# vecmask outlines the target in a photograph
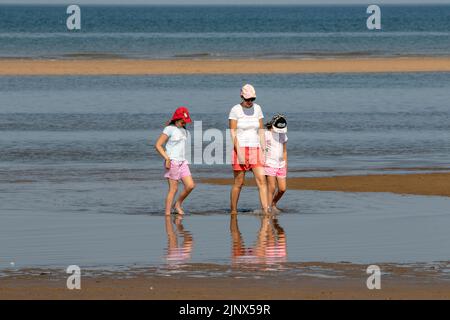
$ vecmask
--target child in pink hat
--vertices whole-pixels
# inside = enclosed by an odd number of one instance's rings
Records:
[[[179,107],[174,113],[171,119],[157,140],[155,147],[158,152],[164,159],[165,172],[164,176],[168,182],[168,191],[165,203],[165,214],[170,215],[173,209],[179,214],[184,214],[182,207],[182,203],[195,187],[185,154],[188,134],[186,128],[186,124],[192,122],[187,107]],[[184,189],[179,196],[175,203],[172,204],[178,190],[178,184],[181,179],[184,185]]]

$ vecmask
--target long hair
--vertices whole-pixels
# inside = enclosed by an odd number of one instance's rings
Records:
[[[175,119],[177,120],[173,120],[166,122],[166,126],[173,125],[175,125],[176,121],[182,120],[180,119]],[[186,130],[187,130],[185,125],[181,126]]]
[[[273,126],[274,122],[275,118],[276,120],[275,115],[273,118],[264,125],[267,130],[271,130]]]

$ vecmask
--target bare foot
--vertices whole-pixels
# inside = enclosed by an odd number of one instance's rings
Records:
[[[282,211],[274,205],[272,205],[271,210],[272,213],[279,213]]]
[[[180,215],[183,215],[184,213],[184,212],[180,204],[181,203],[176,202],[174,206],[173,205],[173,209]]]

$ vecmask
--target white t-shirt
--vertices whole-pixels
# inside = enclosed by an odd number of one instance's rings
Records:
[[[269,167],[276,168],[284,168],[286,164],[283,157],[283,145],[287,142],[288,138],[285,133],[277,133],[266,129],[265,135],[266,151],[267,149],[266,156],[266,160],[265,165]]]
[[[260,141],[258,133],[259,125],[259,120],[264,118],[260,105],[254,103],[251,108],[247,108],[243,107],[239,104],[235,105],[231,110],[229,114],[229,119],[237,120],[237,138],[240,146],[245,147],[256,147],[260,146]]]
[[[179,128],[173,125],[169,125],[164,128],[163,133],[167,135],[169,138],[165,146],[167,154],[171,160],[182,161],[186,160],[185,157],[185,148],[187,140],[187,130],[183,128]]]

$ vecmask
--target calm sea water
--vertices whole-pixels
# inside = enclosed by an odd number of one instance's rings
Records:
[[[450,206],[449,198],[376,194],[300,191],[289,190],[279,205],[286,210],[278,219],[265,220],[252,212],[259,206],[256,191],[250,187],[243,190],[238,221],[232,221],[228,215],[228,187],[199,184],[184,206],[189,215],[180,222],[166,221],[162,215],[166,183],[162,177],[162,163],[152,146],[176,106],[187,105],[195,121],[202,121],[203,129],[226,130],[229,109],[239,101],[239,90],[243,83],[254,83],[266,118],[283,111],[289,121],[288,144],[290,176],[308,176],[367,173],[450,170],[450,73],[385,74],[133,76],[84,77],[74,76],[40,77],[0,77],[0,268],[40,266],[100,266],[201,263],[249,263],[276,264],[301,261],[410,262],[448,261]],[[382,32],[367,32],[365,7],[82,7],[82,31],[73,33],[65,30],[65,7],[0,6],[0,57],[62,58],[124,57],[129,58],[304,57],[450,55],[450,6],[382,7]],[[231,177],[230,165],[191,165],[193,177]]]
[[[450,73],[425,73],[421,74],[263,75],[248,76],[236,75],[217,76],[75,77],[0,77],[0,169],[4,170],[3,180],[17,179],[34,180],[33,176],[26,174],[25,168],[54,171],[55,165],[59,171],[51,175],[51,179],[64,179],[65,169],[74,167],[83,170],[119,169],[125,175],[133,173],[124,170],[143,170],[153,177],[161,177],[161,159],[154,151],[153,144],[175,108],[180,105],[188,106],[194,120],[202,122],[203,130],[218,128],[226,138],[227,119],[230,108],[239,101],[239,87],[246,82],[252,83],[257,87],[258,99],[267,119],[277,112],[285,113],[289,122],[289,141],[288,146],[291,175],[318,174],[331,170],[346,173],[358,170],[429,168],[448,168],[450,156]],[[200,176],[229,176],[229,165],[212,165],[200,164],[192,168]],[[20,169],[21,177],[13,169]],[[211,142],[205,140],[204,147]],[[87,171],[86,179],[92,175]]]
[[[162,215],[166,184],[163,178],[162,162],[153,149],[153,144],[175,107],[181,104],[189,106],[194,120],[203,122],[203,128],[226,129],[228,112],[239,100],[239,87],[246,82],[254,83],[258,93],[258,100],[267,118],[276,112],[285,112],[289,123],[288,150],[291,176],[308,176],[439,169],[448,169],[450,164],[450,73],[412,73],[406,74],[274,75],[74,77],[0,77],[0,268],[39,266],[65,266],[70,264],[113,267],[119,265],[206,263],[251,263],[276,264],[301,261],[402,262],[448,261],[450,202],[448,198],[373,194],[297,191],[289,190],[279,205],[287,211],[276,221],[265,222],[252,212],[258,208],[257,192],[252,188],[245,188],[241,196],[239,220],[233,226],[228,215],[229,187],[199,184],[184,206],[189,214],[180,225],[167,223]],[[194,177],[231,177],[230,165],[191,165]],[[267,222],[271,228],[262,228]]]
[[[285,57],[305,58],[311,57],[374,56],[450,55],[450,5],[444,6],[382,6],[382,31],[369,31],[366,26],[367,6],[284,6],[272,7],[268,6],[248,7],[244,6],[218,7],[210,6],[188,7],[139,7],[113,7],[81,6],[82,18],[82,29],[76,32],[68,32],[66,26],[66,6],[0,6],[0,57],[61,58],[117,57],[136,58],[184,58],[258,57],[262,58]]]

